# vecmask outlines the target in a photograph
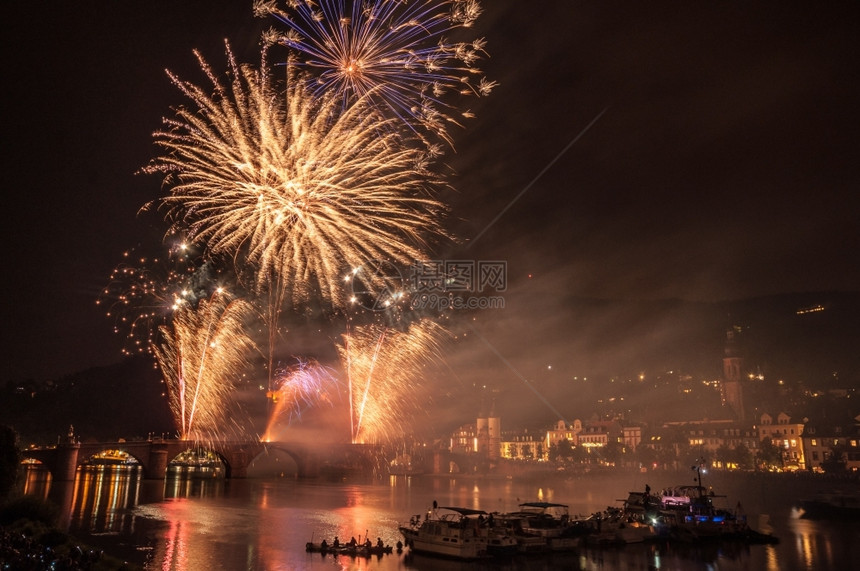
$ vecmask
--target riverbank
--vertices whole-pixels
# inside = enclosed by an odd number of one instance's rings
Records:
[[[138,571],[141,567],[111,556],[102,550],[83,543],[56,527],[58,511],[56,506],[48,501],[30,496],[23,496],[5,502],[0,508],[0,563],[3,569],[22,571],[49,569],[59,571]]]

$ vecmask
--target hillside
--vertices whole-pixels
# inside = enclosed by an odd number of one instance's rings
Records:
[[[530,388],[508,372],[495,388],[506,418],[538,423],[553,420],[537,394],[541,393],[561,414],[586,416],[598,411],[595,403],[624,395],[626,410],[646,410],[652,419],[664,414],[663,406],[697,415],[714,415],[720,403],[714,394],[679,395],[678,384],[683,381],[720,378],[726,330],[737,325],[747,370],[759,373],[772,382],[782,379],[787,387],[802,386],[823,389],[860,388],[860,292],[786,295],[716,303],[702,303],[673,300],[649,301],[620,301],[572,299],[553,310],[577,323],[577,338],[570,341],[577,354],[577,374],[592,378],[588,383],[574,384],[565,368],[565,355],[557,355],[553,373],[529,378]],[[140,438],[174,430],[159,374],[148,357],[137,357],[110,367],[88,369],[40,387],[20,380],[7,380],[0,404],[0,423],[12,425],[26,442],[52,442],[73,423],[76,433],[95,439]],[[436,426],[466,422],[474,416],[482,399],[474,384],[462,383],[458,388],[434,399]],[[646,370],[651,384],[622,386],[623,382],[636,377]],[[260,407],[259,394],[246,393],[251,408]],[[459,374],[456,363],[450,369]]]

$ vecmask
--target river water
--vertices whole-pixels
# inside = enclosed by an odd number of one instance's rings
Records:
[[[785,475],[709,475],[705,483],[726,496],[727,508],[740,502],[753,527],[781,539],[777,545],[710,544],[697,546],[643,544],[609,548],[583,548],[580,552],[516,558],[511,562],[461,563],[405,553],[361,558],[306,553],[305,543],[338,537],[342,541],[380,538],[392,546],[399,540],[398,525],[425,511],[434,503],[494,511],[513,511],[520,502],[541,500],[569,504],[571,514],[588,514],[619,504],[629,491],[693,483],[689,473],[613,473],[566,478],[553,474],[525,479],[431,476],[393,476],[377,480],[300,481],[290,478],[223,479],[207,473],[170,475],[165,481],[141,480],[139,469],[126,467],[88,467],[80,469],[75,483],[50,482],[43,472],[29,470],[24,482],[25,492],[50,498],[61,506],[64,527],[78,539],[147,569],[168,570],[472,570],[476,568],[512,570],[576,569],[583,570],[770,570],[777,571],[849,569],[860,560],[860,525],[855,522],[828,522],[803,519],[795,506],[798,500],[824,488],[857,486],[857,482],[835,482]]]

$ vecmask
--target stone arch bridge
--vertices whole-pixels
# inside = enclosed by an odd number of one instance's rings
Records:
[[[296,461],[298,478],[316,478],[325,467],[354,471],[371,471],[375,465],[376,448],[364,445],[322,443],[229,441],[203,443],[184,440],[155,439],[144,441],[128,441],[84,443],[69,438],[67,442],[62,442],[56,446],[25,449],[22,455],[24,460],[36,460],[46,467],[56,481],[73,481],[78,467],[99,453],[109,450],[118,450],[126,453],[141,465],[144,479],[160,479],[165,478],[170,461],[186,450],[200,448],[215,453],[224,464],[227,478],[246,478],[248,468],[257,457],[268,452],[283,452]]]

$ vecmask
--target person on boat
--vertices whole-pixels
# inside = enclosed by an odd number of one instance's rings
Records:
[[[320,547],[323,552],[327,551],[328,547],[327,541],[324,538],[321,543]]]
[[[372,543],[368,536],[365,542],[364,546],[368,549],[372,548]]]
[[[355,537],[353,536],[352,535],[350,542],[347,544],[351,547],[356,547],[357,545],[357,541]]]
[[[380,536],[379,538],[378,536],[376,546],[379,548],[383,548],[384,546],[383,542]]]
[[[336,536],[335,535],[332,546],[336,549],[340,547],[340,545],[339,538]]]

